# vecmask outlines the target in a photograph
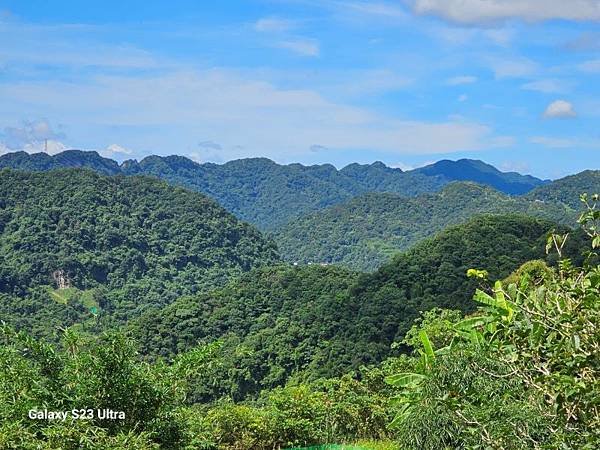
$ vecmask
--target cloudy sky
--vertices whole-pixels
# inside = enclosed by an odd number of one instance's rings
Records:
[[[182,154],[199,161],[220,161],[261,155],[282,163],[332,163],[339,167],[355,161],[365,163],[380,160],[395,167],[410,168],[441,159],[478,158],[502,168],[550,178],[600,166],[600,0],[222,0],[218,2],[171,0],[88,1],[66,0],[0,0],[0,154],[16,150],[57,152],[69,148],[94,150],[119,160],[154,154]]]

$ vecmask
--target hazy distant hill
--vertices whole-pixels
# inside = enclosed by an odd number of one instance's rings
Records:
[[[437,191],[453,180],[468,180],[491,186],[507,193],[522,193],[544,182],[535,178],[512,173],[503,173],[488,165],[478,161],[464,160],[454,163],[446,160],[429,167],[406,172],[385,166],[381,161],[368,165],[352,164],[340,170],[328,164],[311,166],[304,166],[300,164],[280,165],[266,158],[254,158],[231,161],[221,165],[209,163],[199,164],[180,156],[159,157],[149,156],[140,161],[130,160],[120,165],[95,153],[71,150],[52,156],[41,154],[29,155],[23,152],[0,156],[0,167],[8,167],[25,170],[47,170],[60,167],[88,167],[105,174],[143,174],[156,176],[175,184],[187,187],[209,195],[236,216],[255,225],[264,230],[271,230],[304,215],[348,200],[358,195],[370,192],[388,192],[408,196]]]
[[[560,203],[571,209],[579,209],[580,205],[579,196],[584,193],[593,194],[600,194],[600,170],[587,170],[580,173],[563,178],[546,185],[538,187],[527,194],[526,198],[539,201]]]
[[[431,176],[440,176],[449,181],[472,181],[480,184],[487,185],[507,194],[524,194],[536,187],[550,182],[544,181],[529,175],[524,175],[514,172],[502,172],[490,165],[478,160],[461,159],[457,161],[443,160],[437,162],[431,165],[416,169],[415,172]]]
[[[301,218],[275,231],[274,237],[283,256],[291,262],[308,263],[338,263],[357,270],[374,270],[394,254],[439,231],[449,225],[460,223],[480,213],[521,213],[574,225],[576,215],[572,209],[549,201],[544,203],[525,197],[512,197],[485,186],[464,182],[454,182],[444,187],[440,192],[408,198],[386,193],[369,193]]]
[[[112,175],[121,173],[121,168],[117,162],[107,158],[102,157],[96,152],[73,150],[69,150],[53,155],[49,155],[45,153],[41,153],[29,154],[23,151],[19,152],[10,153],[0,156],[0,168],[9,168],[30,171],[44,171],[62,168],[78,168],[80,167],[89,168],[106,175]]]

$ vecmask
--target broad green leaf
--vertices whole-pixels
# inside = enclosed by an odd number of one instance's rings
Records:
[[[417,385],[427,378],[426,376],[421,374],[415,373],[401,373],[394,375],[390,376],[385,379],[386,383],[398,387],[416,386]]]
[[[424,347],[425,353],[428,358],[433,359],[435,358],[435,354],[433,348],[433,347],[425,330],[420,330],[419,335],[420,339]]]

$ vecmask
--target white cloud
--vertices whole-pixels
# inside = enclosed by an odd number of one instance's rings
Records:
[[[59,141],[53,140],[46,140],[48,141],[41,142],[37,141],[28,143],[23,146],[22,150],[28,153],[35,153],[44,152],[53,155],[64,151],[68,149],[66,145]]]
[[[188,136],[214,136],[223,149],[220,155],[224,159],[260,155],[286,162],[307,154],[315,143],[334,150],[374,150],[397,154],[442,153],[485,149],[512,145],[510,138],[496,136],[490,127],[463,119],[432,122],[403,119],[328,100],[313,90],[284,89],[260,80],[251,79],[247,74],[227,70],[189,71],[135,78],[123,76],[99,77],[92,81],[79,83],[26,81],[12,84],[0,84],[0,97],[17,111],[33,108],[61,118],[72,129],[109,129],[118,124],[119,128],[143,129],[144,133],[128,136],[128,143],[155,153],[184,151],[190,147]],[[243,149],[235,148],[241,142],[245,144]],[[79,139],[79,146],[87,145]],[[200,156],[207,156],[199,149]]]
[[[462,75],[464,76],[459,76],[453,77],[447,80],[446,84],[454,86],[457,85],[461,85],[474,83],[478,81],[478,78],[474,76]]]
[[[410,171],[415,169],[417,167],[415,166],[410,164],[406,164],[402,162],[398,162],[394,164],[389,165],[391,166],[390,167],[399,169],[403,171]]]
[[[466,102],[464,101],[468,100],[468,95],[464,94],[463,94],[459,96],[458,99],[459,102]]]
[[[47,150],[48,153],[52,154],[57,153],[68,148],[57,139],[64,139],[64,133],[55,131],[46,119],[30,121],[26,120],[22,122],[20,126],[12,127],[5,127],[0,134],[0,144],[4,152],[21,150],[29,152],[38,152]]]
[[[463,24],[481,24],[512,19],[520,19],[528,21],[541,21],[557,19],[580,21],[600,21],[600,0],[468,0],[409,0],[416,14],[435,15],[451,22]]]
[[[511,29],[505,28],[499,28],[497,29],[489,29],[483,31],[483,35],[499,46],[508,46],[513,40],[515,36],[515,31]]]
[[[433,164],[437,161],[433,160],[428,160],[420,163],[410,164],[409,164],[402,162],[398,162],[394,164],[389,165],[389,167],[401,169],[403,171],[409,171],[417,169],[421,167],[425,167]]]
[[[224,162],[222,155],[225,150],[222,145],[213,141],[208,140],[197,143],[197,151],[190,152],[188,155],[192,160],[198,163],[203,163],[210,162],[219,163]],[[238,150],[242,147],[237,146],[232,146]]]
[[[275,46],[286,49],[303,56],[315,57],[319,56],[320,52],[320,47],[318,41],[311,39],[295,39],[291,40],[287,40],[279,42]]]
[[[127,148],[117,144],[110,144],[104,149],[99,151],[100,155],[105,157],[110,158],[120,155],[130,155],[134,152]]]
[[[322,145],[314,144],[309,147],[309,150],[314,153],[318,153],[329,150],[328,149],[328,148]]]
[[[336,73],[331,81],[331,90],[340,92],[346,95],[356,95],[373,94],[396,91],[410,86],[414,81],[413,79],[391,70],[380,69],[382,70],[348,70],[343,73]]]
[[[530,142],[535,144],[540,145],[551,148],[570,148],[576,146],[576,141],[569,139],[551,137],[541,136],[537,136],[530,138]]]
[[[254,30],[261,32],[270,32],[279,33],[283,32],[288,31],[293,28],[293,22],[289,20],[282,19],[274,17],[268,17],[266,18],[262,18],[254,23]]]
[[[566,83],[560,80],[552,79],[541,79],[543,80],[538,80],[527,83],[521,86],[522,89],[535,91],[545,93],[564,93],[570,91]]]
[[[538,65],[534,62],[526,58],[517,58],[513,59],[503,58],[491,58],[489,61],[491,67],[495,74],[496,78],[500,79],[503,78],[520,78],[529,76],[538,71]]]
[[[595,59],[597,60],[593,60],[587,61],[579,65],[579,69],[585,72],[594,73],[600,73],[600,59]]]
[[[4,143],[0,142],[0,155],[7,154],[5,153],[10,153],[10,152],[14,150],[12,150],[7,147]]]
[[[573,106],[570,102],[563,100],[556,100],[548,105],[544,113],[544,117],[549,118],[573,118],[577,116],[577,114]]]

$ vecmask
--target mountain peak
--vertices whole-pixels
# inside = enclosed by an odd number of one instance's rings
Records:
[[[513,195],[525,194],[538,186],[545,184],[546,182],[529,175],[523,175],[513,172],[502,172],[493,166],[482,161],[470,159],[461,159],[456,161],[448,160],[442,160],[430,165],[412,171],[430,176],[438,176],[442,177],[448,181],[472,181],[480,184],[484,184],[506,193]]]

